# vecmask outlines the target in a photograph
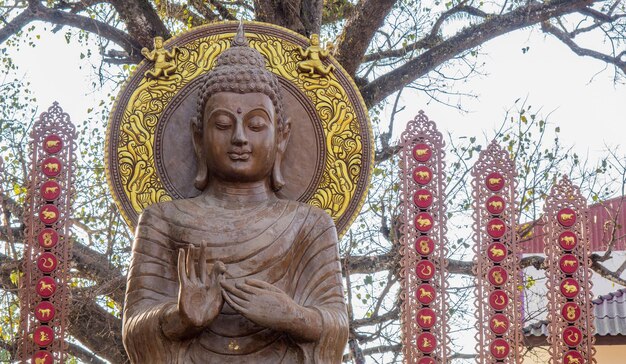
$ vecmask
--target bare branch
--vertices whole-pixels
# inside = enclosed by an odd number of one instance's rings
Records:
[[[455,35],[428,50],[399,67],[376,79],[360,89],[368,107],[376,104],[402,87],[408,85],[416,79],[426,74],[456,55],[476,47],[493,38],[521,28],[536,24],[554,17],[578,11],[593,1],[590,0],[557,0],[543,3],[531,2],[508,13],[490,17],[481,23],[465,28]]]

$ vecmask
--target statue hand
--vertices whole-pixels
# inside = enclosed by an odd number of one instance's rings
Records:
[[[237,283],[222,281],[221,285],[225,289],[224,298],[234,309],[244,316],[258,325],[278,331],[285,332],[292,332],[295,327],[298,327],[297,321],[301,321],[308,314],[304,312],[307,309],[299,305],[290,297],[284,292],[278,288],[268,283],[255,279],[246,279]]]
[[[214,262],[211,271],[207,272],[206,254],[208,249],[205,243],[200,246],[200,253],[196,270],[196,265],[191,256],[191,249],[189,249],[185,258],[185,253],[183,249],[179,249],[178,262],[178,272],[180,285],[178,299],[178,310],[183,321],[188,323],[196,327],[207,327],[219,313],[223,305],[223,301],[220,284],[223,280],[226,269],[225,265],[219,261]]]

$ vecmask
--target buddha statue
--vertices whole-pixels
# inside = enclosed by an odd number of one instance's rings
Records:
[[[203,77],[196,117],[192,121],[192,141],[197,159],[195,186],[203,192],[196,197],[153,204],[143,211],[137,226],[128,276],[126,298],[123,316],[123,341],[132,363],[340,363],[348,335],[348,318],[343,292],[336,231],[333,220],[322,210],[303,203],[278,198],[276,193],[285,183],[281,173],[281,163],[291,131],[290,119],[284,114],[277,78],[266,69],[263,56],[248,45],[241,24],[232,46],[217,57],[214,68]]]

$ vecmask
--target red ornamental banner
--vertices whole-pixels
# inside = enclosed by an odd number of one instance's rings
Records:
[[[414,120],[410,121],[401,137],[400,165],[402,180],[401,198],[402,204],[401,244],[401,286],[403,349],[405,363],[427,364],[448,363],[450,356],[450,351],[446,334],[449,330],[447,322],[448,300],[446,291],[448,274],[446,257],[447,253],[444,164],[443,139],[434,122],[430,121],[421,110]]]
[[[55,102],[35,123],[31,134],[32,162],[25,215],[26,227],[25,231],[26,241],[23,268],[23,275],[20,280],[20,340],[18,352],[21,361],[39,364],[64,363],[67,359],[65,353],[65,332],[67,323],[69,292],[68,286],[70,261],[69,219],[71,204],[76,131],[68,116]]]
[[[552,188],[544,209],[547,223],[544,227],[544,239],[547,264],[548,314],[548,339],[551,364],[578,364],[595,363],[593,312],[591,286],[592,288],[589,253],[590,247],[589,237],[590,232],[587,203],[580,191],[565,175],[562,180]]]
[[[520,282],[519,252],[517,245],[517,208],[515,194],[515,166],[507,152],[493,141],[486,149],[481,152],[478,160],[472,170],[472,179],[474,207],[474,235],[475,245],[474,272],[476,276],[476,316],[478,363],[521,363],[523,346],[521,324],[521,293],[518,289]]]

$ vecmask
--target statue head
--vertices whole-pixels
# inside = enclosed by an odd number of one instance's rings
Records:
[[[164,41],[163,37],[159,36],[155,36],[153,40],[154,46],[155,49],[159,49],[163,47],[163,41]]]
[[[281,164],[290,134],[290,124],[283,114],[282,98],[276,76],[265,68],[265,59],[258,51],[248,46],[241,23],[239,29],[230,47],[216,58],[214,68],[204,76],[197,105],[197,116],[192,119],[193,144],[197,160],[197,170],[194,186],[201,191],[208,185],[211,176],[227,180],[249,182],[270,178],[272,188],[277,191],[284,185],[281,169]]]

